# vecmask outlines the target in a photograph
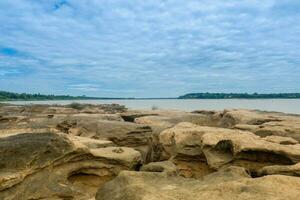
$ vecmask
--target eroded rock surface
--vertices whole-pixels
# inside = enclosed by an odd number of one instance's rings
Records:
[[[226,110],[222,113],[222,117],[219,122],[219,126],[228,128],[247,129],[255,134],[263,137],[275,135],[276,136],[290,137],[300,142],[300,117],[296,115],[288,115],[280,113],[264,112],[259,111],[241,110]]]
[[[290,165],[278,165],[268,166],[264,167],[258,171],[258,175],[262,176],[269,175],[279,174],[283,175],[296,176],[300,177],[300,163],[296,163],[298,164]]]
[[[258,199],[298,199],[300,184],[299,172],[300,154],[300,116],[280,113],[249,110],[199,111],[190,112],[159,110],[128,110],[122,105],[83,105],[75,103],[67,106],[31,105],[26,106],[0,105],[0,199],[9,200],[32,200],[36,199],[55,200],[94,200],[98,190],[96,200],[132,200],[179,199],[183,200],[204,199],[210,200],[227,199],[247,200]]]
[[[178,174],[178,169],[174,163],[169,161],[164,161],[160,162],[152,162],[145,165],[140,169],[140,171],[157,172],[161,172],[167,174],[169,176],[177,176]]]
[[[169,156],[162,156],[162,158],[171,157],[178,163],[188,160],[186,166],[194,162],[206,162],[210,169],[217,170],[224,166],[231,165],[235,165],[244,167],[255,175],[259,169],[266,166],[282,164],[287,165],[291,165],[300,162],[300,150],[299,145],[285,145],[278,143],[271,142],[248,131],[220,128],[214,127],[200,126],[184,122],[164,131],[160,135],[160,142],[164,148],[164,152]]]
[[[253,179],[242,173],[235,175],[228,173],[221,173],[212,175],[204,180],[200,180],[178,177],[167,177],[163,174],[142,172],[129,172],[125,171],[120,173],[118,177],[104,185],[97,193],[96,200],[162,200],[173,200],[177,199],[188,200],[211,199],[216,200],[233,200],[231,199],[247,200],[258,199],[256,200],[275,199],[282,199],[294,200],[298,198],[300,194],[299,188],[300,184],[299,179],[295,177],[282,176],[276,175]]]
[[[143,161],[150,161],[152,156],[152,131],[151,127],[128,122],[117,121],[99,120],[92,120],[67,120],[58,125],[58,128],[68,134],[96,139],[104,140],[108,140],[112,141],[115,145],[119,146],[123,146],[132,147],[141,152],[143,156]]]
[[[110,141],[87,140],[79,137],[74,138],[64,134],[50,133],[24,133],[26,134],[3,135],[0,138],[0,199],[5,199],[9,200],[54,198],[61,199],[85,199],[93,197],[97,189],[107,181],[113,178],[121,171],[127,169],[133,169],[140,164],[141,160],[140,153],[131,148],[123,147],[110,147]]]

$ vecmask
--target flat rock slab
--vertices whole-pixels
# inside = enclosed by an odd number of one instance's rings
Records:
[[[235,177],[226,178],[226,173],[218,174],[201,181],[192,179],[177,177],[167,177],[164,175],[158,173],[136,172],[131,172],[123,171],[118,177],[104,185],[97,193],[96,200],[168,200],[197,200],[201,199],[212,200],[230,200],[234,199],[243,200],[264,200],[268,199],[283,200],[297,200],[300,194],[300,179],[295,177],[281,176],[276,175],[253,179],[251,178],[245,178],[243,174],[239,176]],[[224,177],[219,180],[209,181],[218,177]]]

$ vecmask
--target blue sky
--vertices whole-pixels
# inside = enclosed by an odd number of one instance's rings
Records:
[[[191,92],[258,92],[262,93],[281,92],[300,92],[300,0],[154,0],[149,1],[141,0],[0,0],[0,90],[34,93],[83,95],[113,97],[173,97]]]

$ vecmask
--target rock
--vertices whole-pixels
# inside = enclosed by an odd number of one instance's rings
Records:
[[[276,136],[290,137],[300,142],[300,118],[298,117],[286,117],[281,120],[283,121],[276,121],[268,122],[263,124],[254,132],[255,134],[263,137],[275,135]]]
[[[265,139],[267,141],[280,144],[287,145],[291,145],[298,144],[298,141],[290,137],[273,136],[268,136],[262,139]]]
[[[177,111],[160,110],[144,111],[129,111],[118,105],[83,105],[75,103],[67,106],[41,105],[17,106],[0,105],[0,200],[39,199],[93,200],[98,189],[97,199],[115,200],[138,199],[190,199],[296,199],[299,195],[300,131],[300,117],[296,115],[248,110],[196,111],[192,113]],[[129,172],[125,170],[139,171],[141,172]]]
[[[120,114],[121,116],[124,120],[124,121],[131,122],[135,122],[135,119],[147,116],[156,116],[160,115],[158,113],[154,111],[142,110],[131,110]]]
[[[282,176],[268,176],[266,177],[251,179],[247,178],[234,181],[230,182],[224,182],[214,185],[210,185],[201,191],[203,192],[198,197],[205,199],[224,200],[229,199],[227,200],[233,199],[250,200],[254,199],[258,200],[273,199],[288,199],[290,200],[297,199],[299,194],[299,183],[300,183],[298,178]]]
[[[93,114],[85,113],[78,113],[80,114],[76,114],[66,117],[76,120],[100,120],[117,121],[124,121],[122,117],[118,114],[103,114],[95,113],[97,114],[91,113]]]
[[[241,167],[234,166],[230,166],[219,170],[219,171],[212,173],[203,177],[202,180],[203,182],[204,180],[205,184],[215,184],[227,182],[237,180],[244,178],[250,178],[252,177],[248,174],[246,169]]]
[[[187,122],[182,122],[169,129],[164,130],[159,136],[159,143],[163,146],[163,151],[160,159],[167,159],[172,158],[171,160],[177,167],[180,176],[191,178],[200,178],[215,171],[210,169],[206,162],[206,159],[203,153],[201,139],[203,134],[206,133],[200,126]]]
[[[300,117],[297,115],[289,115],[281,113],[267,112],[256,111],[250,110],[225,110],[222,117],[219,122],[219,126],[227,128],[233,128],[243,130],[247,130],[252,132],[262,137],[270,136],[274,135],[275,136],[290,137],[300,142]]]
[[[168,157],[180,155],[193,156],[199,156],[203,155],[203,153],[201,147],[201,138],[202,136],[205,132],[198,128],[200,127],[200,126],[187,122],[181,122],[172,128],[164,130],[164,131],[160,133],[159,138],[159,142],[163,145],[165,152],[170,156]]]
[[[101,120],[92,119],[86,120],[85,118],[81,119],[68,118],[68,119],[57,125],[57,129],[58,129],[68,134],[78,136],[85,137],[102,140],[109,140],[113,142],[117,146],[123,146],[132,147],[141,152],[143,156],[143,160],[146,162],[152,159],[152,131],[151,127],[128,122],[116,121]]]
[[[255,133],[259,128],[260,127],[256,125],[242,124],[237,124],[235,125],[231,128],[245,131],[249,131]]]
[[[232,110],[224,110],[223,115],[219,122],[219,126],[223,127],[230,128],[237,124],[259,125],[263,124],[267,122],[276,121],[281,121],[275,116],[270,116],[264,113],[258,113],[257,111],[245,110],[240,109],[238,110],[234,109]]]
[[[169,160],[174,163],[176,166],[178,173],[178,175],[187,178],[191,178],[200,179],[207,175],[212,173],[216,171],[212,169],[211,169],[203,158],[195,156],[195,157],[184,156],[178,157],[172,158]]]
[[[55,114],[51,115],[45,114],[37,114],[30,116],[24,115],[26,116],[17,116],[17,120],[13,122],[0,123],[0,134],[5,133],[15,133],[38,132],[43,129],[45,130],[58,131],[66,132],[66,133],[74,131],[74,132],[78,131],[77,135],[84,133],[85,129],[82,127],[75,126],[79,121],[88,122],[92,123],[94,121],[102,120],[119,121],[123,120],[119,115],[115,114],[85,114],[79,113],[81,114],[64,115],[66,114]]]
[[[143,124],[147,125],[160,127],[163,129],[169,128],[181,122],[188,122],[199,125],[215,125],[211,118],[212,117],[201,113],[191,113],[179,111],[163,110],[164,111],[157,110],[156,112],[151,115],[147,115],[142,117],[138,117],[134,119],[134,122],[139,124]]]
[[[212,168],[217,169],[226,164],[238,160],[235,164],[239,163],[240,164],[247,168],[246,165],[249,167],[250,164],[261,163],[256,166],[261,168],[260,164],[266,165],[283,164],[288,165],[298,163],[300,160],[300,150],[299,146],[295,145],[283,145],[267,141],[254,134],[249,132],[218,128],[206,127],[199,128],[205,130],[207,133],[202,136],[202,149],[206,157],[208,165]]]
[[[97,148],[97,146],[110,145],[110,142],[86,140],[82,138],[69,136],[59,133],[26,133],[22,134],[13,134],[0,136],[0,199],[10,200],[29,199],[88,199],[93,197],[97,189],[107,181],[116,176],[120,171],[129,169],[133,170],[140,165],[141,159],[140,153],[130,148],[124,147],[113,147]]]
[[[64,105],[57,105],[53,106],[45,105],[39,105],[35,104],[23,106],[18,106],[19,108],[23,108],[22,113],[30,113],[28,114],[37,113],[58,114],[66,114],[87,113],[99,113],[104,114],[102,113],[110,114],[121,113],[126,111],[127,110],[124,106],[116,104],[102,104],[96,105],[90,104],[70,103],[72,104]]]
[[[71,135],[103,140],[110,140],[117,146],[122,146],[133,147],[142,153],[144,162],[148,162],[152,161],[153,153],[152,147],[153,139],[152,130],[149,126],[126,122],[125,123],[117,111],[124,111],[123,106],[111,105],[98,105],[94,106],[90,105],[71,104],[75,108],[60,106],[34,105],[35,106],[22,106],[23,110],[21,113],[15,113],[15,109],[4,109],[2,113],[0,108],[0,113],[9,114],[10,118],[14,113],[18,117],[12,122],[6,122],[2,124],[0,122],[0,134],[7,134],[33,132],[63,132]],[[96,114],[92,113],[83,113],[85,109],[95,109]],[[8,116],[4,116],[1,118],[7,118]],[[105,114],[101,114],[102,110]]]
[[[53,132],[51,133],[56,133],[60,132],[56,129],[52,128],[46,128],[34,127],[30,128],[27,126],[25,127],[18,127],[14,128],[10,127],[7,127],[0,129],[0,136],[5,135],[23,134],[24,133],[46,133]]]
[[[74,114],[78,113],[78,110],[76,109],[71,108],[59,107],[47,107],[46,109],[42,111],[42,113],[47,114]]]
[[[112,141],[104,140],[100,140],[88,138],[86,137],[75,136],[74,135],[73,140],[77,140],[86,146],[90,149],[95,149],[107,147],[115,146],[113,142]]]
[[[151,127],[136,124],[127,122],[114,121],[102,120],[95,120],[75,119],[70,118],[64,121],[58,125],[58,129],[67,133],[71,135],[75,135],[97,139],[108,139],[112,141],[117,145],[122,146],[138,146],[148,144],[148,140],[151,135],[151,131],[152,133]]]
[[[15,105],[11,105],[7,104],[8,105],[1,105],[0,108],[0,115],[6,115],[10,114],[14,113],[12,114],[22,113],[24,111],[24,107],[22,106]]]
[[[268,166],[264,167],[258,171],[258,176],[272,175],[277,174],[283,175],[294,176],[300,177],[300,163],[298,163],[294,165],[278,165]]]
[[[3,117],[5,116],[0,116],[0,123],[7,123],[16,122],[18,119],[18,117],[11,116]]]
[[[178,174],[178,172],[175,164],[169,161],[163,161],[161,162],[152,162],[145,165],[140,169],[140,171],[155,172],[161,172],[167,174],[169,176],[177,176]]]
[[[162,157],[163,158],[167,158],[174,157],[178,163],[185,163],[178,161],[199,162],[207,162],[210,169],[216,170],[227,164],[241,166],[246,168],[255,174],[257,170],[265,166],[280,164],[288,165],[296,163],[300,161],[300,148],[296,145],[283,145],[265,140],[250,132],[230,129],[211,127],[199,126],[189,123],[184,122],[162,132],[159,137],[165,152],[168,156]],[[186,168],[191,170],[193,172],[192,168]],[[204,171],[210,172],[208,169]]]
[[[138,124],[142,124],[152,126],[161,127],[162,130],[168,128],[172,127],[175,124],[170,122],[169,121],[170,117],[160,116],[143,116],[145,117],[140,117],[135,119],[134,122]]]
[[[124,171],[120,173],[118,177],[111,181],[106,183],[103,187],[99,189],[96,196],[96,200],[150,200],[172,200],[176,199],[187,200],[211,199],[212,200],[230,200],[234,199],[247,200],[258,199],[256,200],[275,199],[284,199],[293,200],[298,199],[300,192],[299,190],[300,182],[298,178],[285,176],[280,176],[276,175],[253,179],[244,176],[246,176],[243,171],[238,170],[240,175],[232,175],[234,170],[229,170],[230,175],[226,175],[226,172],[212,175],[202,181],[193,179],[177,177],[167,177],[166,175],[159,173],[132,172]]]
[[[141,161],[141,157],[140,153],[132,148],[124,147],[105,147],[107,148],[92,149],[90,150],[92,154],[93,155],[99,159],[101,158],[102,159],[113,162],[117,163],[122,167],[124,166],[130,169],[135,169],[135,168]]]

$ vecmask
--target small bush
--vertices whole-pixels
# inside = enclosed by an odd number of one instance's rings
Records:
[[[74,109],[81,110],[85,108],[85,105],[83,104],[78,103],[74,102],[72,103],[67,105],[66,107],[73,108]]]
[[[158,110],[158,106],[153,105],[151,108],[153,110]]]

